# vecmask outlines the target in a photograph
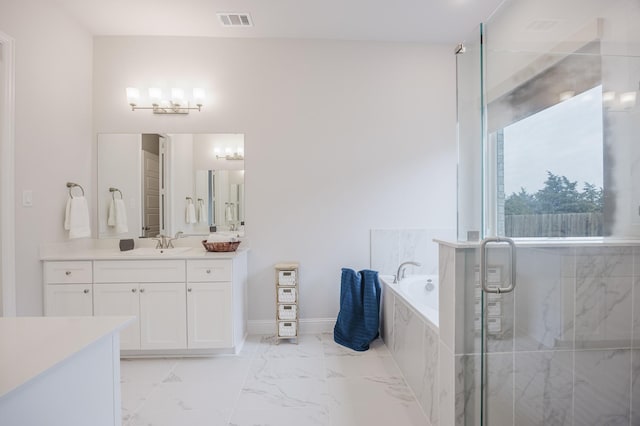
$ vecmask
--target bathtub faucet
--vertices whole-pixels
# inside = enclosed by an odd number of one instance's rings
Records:
[[[419,267],[421,266],[421,263],[413,261],[408,261],[400,264],[398,268],[396,276],[394,278],[394,283],[398,283],[399,282],[404,278],[405,274],[405,270],[407,266],[411,265]]]

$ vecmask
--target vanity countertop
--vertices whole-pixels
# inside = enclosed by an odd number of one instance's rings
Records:
[[[156,253],[151,253],[147,247],[144,252],[134,250],[121,252],[116,248],[67,248],[58,246],[55,248],[48,248],[41,251],[40,259],[44,261],[100,260],[143,260],[166,259],[231,259],[240,254],[248,251],[248,248],[239,248],[234,252],[208,252],[202,247],[178,248],[183,250],[181,251],[172,252],[171,249],[165,250],[161,254],[159,249]]]
[[[0,399],[27,383],[106,336],[119,331],[132,321],[134,317],[6,317],[0,319],[0,363],[3,367],[3,372],[0,376]]]

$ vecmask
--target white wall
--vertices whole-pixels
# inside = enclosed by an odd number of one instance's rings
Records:
[[[62,225],[64,208],[67,196],[66,181],[74,181],[84,186],[93,213],[95,201],[92,182],[93,150],[95,145],[92,129],[92,37],[83,28],[48,1],[34,0],[0,0],[0,30],[16,39],[16,120],[15,124],[16,176],[16,249],[17,311],[19,315],[38,315],[42,313],[42,281],[39,257],[39,243],[66,240]],[[21,207],[22,190],[33,189],[33,208]]]
[[[97,218],[99,238],[135,238],[141,235],[142,215],[141,209],[142,199],[141,171],[142,155],[141,149],[142,141],[142,134],[100,134],[98,138],[97,150],[99,161],[97,168],[97,191],[98,207]],[[113,198],[118,198],[122,196],[126,209],[127,224],[128,232],[117,234],[115,228],[107,225],[108,210]],[[119,189],[121,194],[108,192],[111,187]]]
[[[455,66],[451,46],[362,42],[140,37],[97,37],[94,44],[94,119],[96,132],[245,133],[246,234],[251,244],[249,259],[249,317],[253,320],[274,319],[273,264],[283,261],[300,261],[301,318],[334,318],[338,311],[340,267],[368,268],[370,228],[455,228],[455,199]],[[188,116],[154,116],[147,111],[131,111],[126,103],[125,88],[129,86],[168,86],[205,87],[210,95],[215,93],[216,102]]]

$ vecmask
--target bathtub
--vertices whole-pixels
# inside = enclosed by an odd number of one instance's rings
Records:
[[[385,290],[391,289],[397,297],[399,297],[425,319],[437,327],[439,326],[438,303],[438,275],[413,275],[404,278],[398,283],[393,284],[393,276],[382,276],[381,279],[386,284]]]
[[[406,381],[416,397],[428,420],[428,426],[439,426],[440,371],[439,354],[439,301],[438,276],[428,275],[414,275],[402,279],[400,283],[393,283],[393,276],[380,276],[384,288],[382,295],[381,336],[391,353]],[[426,287],[429,281],[434,287],[430,290]]]

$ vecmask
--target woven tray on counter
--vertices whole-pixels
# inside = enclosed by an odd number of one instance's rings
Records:
[[[203,245],[208,252],[229,252],[236,251],[241,242],[240,241],[230,242],[207,242],[207,240],[202,240]]]

